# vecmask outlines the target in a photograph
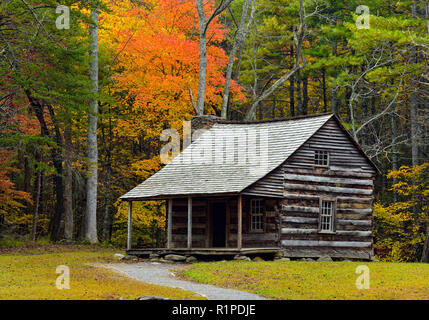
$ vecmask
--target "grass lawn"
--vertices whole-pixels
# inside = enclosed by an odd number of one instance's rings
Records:
[[[300,261],[278,262],[259,262],[230,261],[226,262],[202,263],[194,264],[180,271],[180,276],[194,281],[247,291],[261,295],[271,299],[357,299],[429,299],[429,264],[413,263],[359,262],[310,262]],[[359,276],[356,272],[356,267],[360,265],[367,265],[370,270],[370,289],[358,290],[356,286],[356,280]]]
[[[113,262],[115,251],[103,248],[93,248],[86,246],[53,246],[28,249],[0,251],[0,299],[46,299],[61,300],[76,299],[80,300],[95,299],[134,299],[144,295],[150,295],[167,297],[173,299],[201,299],[199,295],[179,289],[157,286],[136,281],[103,268],[97,268],[87,264]],[[59,275],[55,271],[58,265],[67,265],[70,269],[70,289],[60,290],[56,288],[56,279]]]

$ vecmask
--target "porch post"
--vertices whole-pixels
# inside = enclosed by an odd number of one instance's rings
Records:
[[[192,246],[192,197],[188,197],[188,228],[187,243],[187,247],[189,250]]]
[[[168,199],[168,204],[167,223],[167,248],[169,249],[171,248],[172,238],[172,205],[173,199]]]
[[[238,202],[237,206],[238,210],[237,214],[238,218],[238,223],[237,240],[237,247],[240,251],[242,248],[242,197],[240,194],[238,197]]]
[[[132,242],[132,201],[129,201],[128,204],[128,227],[127,244],[127,250],[131,250]]]

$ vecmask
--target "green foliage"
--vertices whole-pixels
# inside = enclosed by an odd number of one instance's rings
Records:
[[[34,242],[30,240],[26,238],[28,237],[6,236],[2,236],[4,237],[0,237],[0,248],[3,249],[18,248],[22,248],[36,246],[43,246],[49,244],[50,241],[48,237],[44,237],[40,238],[35,242]]]

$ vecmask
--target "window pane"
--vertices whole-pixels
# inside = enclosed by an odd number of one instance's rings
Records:
[[[251,200],[251,229],[254,230],[263,230],[263,204],[262,200]]]
[[[320,229],[323,231],[333,231],[333,202],[331,201],[322,201],[321,215],[320,222]]]
[[[315,158],[315,164],[317,165],[328,166],[329,164],[329,158],[328,151],[316,150],[314,160]]]

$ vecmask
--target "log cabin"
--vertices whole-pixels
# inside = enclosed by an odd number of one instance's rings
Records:
[[[192,119],[193,141],[186,149],[154,175],[121,197],[129,204],[127,253],[133,255],[143,255],[151,252],[190,255],[276,254],[291,258],[315,258],[323,256],[334,258],[367,260],[373,258],[373,216],[374,182],[378,169],[344,127],[334,114],[321,114],[294,118],[247,122],[226,121],[213,116],[196,117]],[[145,249],[132,247],[132,202],[148,200],[165,200],[167,205],[167,239],[166,248]]]

